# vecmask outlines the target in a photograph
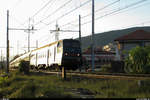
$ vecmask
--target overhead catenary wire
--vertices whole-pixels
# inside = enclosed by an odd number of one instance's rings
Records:
[[[43,15],[44,17],[46,12],[47,13],[50,8],[55,4],[57,0],[55,0],[51,3],[51,7],[50,5],[43,13]]]
[[[120,2],[120,0],[117,0],[101,8],[96,10],[95,13],[100,12],[98,11],[104,10],[104,9],[109,7],[113,5],[118,2]],[[59,27],[63,27],[71,23],[78,21],[78,19],[77,19],[75,20],[74,20],[68,23],[61,26]],[[81,17],[83,19],[91,15],[93,13],[90,13],[86,15]]]
[[[37,11],[36,12],[35,14],[30,17],[30,19],[32,19],[37,15],[44,9],[51,3],[52,3],[53,0],[49,0],[48,2]],[[29,19],[27,19],[23,24],[23,25],[28,22]]]
[[[68,1],[61,6],[53,12],[46,17],[40,20],[40,21],[35,24],[36,25],[37,25],[45,20],[57,12],[68,4],[73,0],[70,0]]]
[[[115,15],[120,13],[123,13],[119,11],[121,11],[131,7],[134,7],[134,9],[142,6],[138,6],[138,7],[136,5],[140,4],[141,3],[145,2],[145,1],[147,1],[147,0],[141,0],[142,1],[135,2],[126,6],[121,8],[120,7],[116,9],[111,10],[113,12],[108,13],[104,15],[96,18],[95,20],[101,19],[100,18],[103,18],[107,16],[110,15],[110,16]],[[90,23],[91,21],[88,21],[82,24],[83,25]],[[78,25],[74,25],[74,26],[78,26]],[[148,3],[145,4],[148,5]],[[136,7],[134,7],[135,5]],[[128,11],[127,9],[126,11]],[[141,5],[144,6],[144,5]],[[117,13],[117,12],[119,12]],[[123,11],[124,12],[124,11]],[[69,24],[69,23],[68,24]]]
[[[114,15],[119,14],[117,13],[122,13],[130,10],[134,10],[140,7],[145,6],[150,4],[150,3],[144,2],[147,4],[139,5],[138,5],[130,9],[128,9],[124,11],[113,14]]]
[[[11,15],[10,14],[10,18],[11,18],[21,26],[26,27],[23,23],[21,23],[18,19]]]
[[[91,0],[89,0],[83,3],[79,6],[75,8],[64,14],[55,19],[45,25],[47,26],[53,23],[58,20],[59,20],[64,17],[78,9],[89,3]],[[40,24],[38,23],[36,24],[34,25],[36,25]],[[45,26],[41,28],[42,30]]]
[[[95,20],[97,20],[106,16],[108,16],[108,15],[115,15],[115,14],[119,14],[120,12],[119,11],[121,11],[130,7],[137,5],[137,4],[147,1],[147,0],[142,0],[135,3],[132,3],[132,4],[125,6],[126,7],[120,8],[120,7],[116,9],[111,10],[112,12],[106,14],[102,16],[98,17]],[[98,12],[99,10],[102,10],[104,8],[108,7],[108,5],[110,6],[112,4],[116,3],[116,2],[118,2],[118,0],[112,3],[105,6],[106,6],[95,11],[95,12]],[[74,20],[66,24],[65,24],[60,27],[63,27],[71,23],[75,22],[75,21],[77,21],[77,20]],[[87,24],[91,22],[91,20],[90,21],[88,21],[82,24],[83,25]],[[88,16],[90,16],[90,14],[85,15],[85,16],[81,17],[82,19]],[[74,26],[77,26],[77,25],[74,25]],[[118,13],[116,13],[117,11]],[[120,0],[119,0],[120,1]]]
[[[49,0],[46,4],[35,13],[31,18],[32,19],[34,17],[39,13],[52,2],[54,0]]]
[[[102,16],[96,18],[95,20],[97,20],[106,16],[111,15],[112,15],[118,12],[118,14],[120,10],[121,11],[130,7],[136,5],[145,1],[148,1],[146,0],[143,0],[139,1],[130,5],[128,5],[123,8],[116,9],[116,10],[106,14]],[[97,12],[104,9],[105,8],[106,8],[116,3],[117,2],[121,1],[120,0],[116,0],[116,1],[109,4],[102,8],[96,10],[95,12]],[[76,9],[74,9],[66,13],[61,16],[62,18],[65,14],[69,13],[67,14],[72,13],[70,12]],[[90,14],[86,15],[80,18],[83,18],[89,15],[90,17]],[[81,24],[83,25],[92,21],[88,21],[88,22]],[[47,23],[49,24],[45,24],[48,25],[52,23]],[[89,0],[89,1],[90,1],[91,0]],[[82,4],[81,3],[81,5],[82,5]],[[60,17],[59,16],[59,18],[60,18]],[[56,20],[56,19],[55,18],[55,20]],[[51,20],[51,22],[52,22],[52,21]]]
[[[118,9],[110,10],[113,11],[102,16],[96,18],[95,20],[97,20],[101,18],[105,17],[109,15],[113,15],[115,13],[123,10],[131,7],[146,1],[148,0],[140,0],[142,1],[135,2],[124,7],[120,8],[120,6]],[[84,25],[87,24],[91,22],[91,21],[92,20],[88,21],[80,25]],[[48,25],[50,24],[45,24]],[[116,0],[115,2],[117,2]],[[97,9],[96,11],[98,11]],[[77,26],[76,24],[75,26]],[[52,23],[52,22],[51,21],[51,23]],[[42,28],[43,28],[43,27],[42,26]]]
[[[97,20],[98,20],[105,17],[109,15],[111,15],[115,13],[123,10],[136,5],[144,2],[148,0],[140,0],[140,1],[133,3],[121,8],[115,10],[102,16],[100,16],[94,19]],[[87,24],[91,22],[91,21],[92,20],[88,21],[82,24],[83,25]],[[118,12],[118,14],[119,14],[119,13]]]
[[[103,10],[106,8],[107,8],[121,1],[119,0],[117,0],[107,5],[102,8],[95,10],[95,13]],[[92,13],[90,13],[82,17],[83,18],[90,16]]]

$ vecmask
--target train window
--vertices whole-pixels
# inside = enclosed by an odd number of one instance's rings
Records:
[[[73,47],[77,48],[81,46],[80,45],[79,42],[65,42],[64,45],[66,47]]]
[[[78,42],[73,42],[72,45],[72,47],[79,47],[80,46]]]

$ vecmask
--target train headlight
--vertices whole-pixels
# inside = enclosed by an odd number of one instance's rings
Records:
[[[80,56],[79,52],[77,55],[78,56]]]
[[[67,54],[69,53],[65,53],[65,56],[69,55]]]

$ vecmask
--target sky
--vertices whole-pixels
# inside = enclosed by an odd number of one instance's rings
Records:
[[[92,34],[92,26],[91,22],[92,16],[91,17],[92,9],[92,0],[0,0],[0,46],[1,51],[0,55],[6,57],[6,43],[6,35],[7,19],[6,21],[7,15],[7,10],[9,10],[9,28],[28,29],[29,25],[34,27],[36,30],[31,32],[30,37],[30,47],[36,47],[36,42],[38,39],[38,47],[42,46],[51,42],[55,41],[55,32],[50,31],[56,29],[56,22],[61,30],[66,30],[79,31],[79,15],[81,15],[81,31],[82,37],[87,36]],[[149,11],[150,7],[150,0],[95,0],[95,34],[109,31],[114,30],[122,29],[131,27],[144,26],[150,26],[150,15]],[[21,30],[9,30],[9,34],[10,46],[10,57],[17,55],[15,54],[20,54],[28,51],[28,32]],[[79,35],[78,32],[59,32],[59,39],[73,38],[74,39],[80,36]],[[32,50],[35,48],[29,48]],[[30,25],[29,22],[29,17],[30,19]],[[86,15],[90,15],[86,17]]]

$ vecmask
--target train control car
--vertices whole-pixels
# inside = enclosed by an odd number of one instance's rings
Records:
[[[57,67],[61,69],[62,67],[62,66],[69,70],[75,70],[80,67],[81,67],[82,63],[82,57],[81,53],[80,42],[78,40],[68,39],[62,39],[64,40],[60,40],[44,46],[40,48],[34,49],[36,50],[31,51],[30,58],[30,62],[31,66],[33,66],[37,69],[48,69],[55,68]]]

